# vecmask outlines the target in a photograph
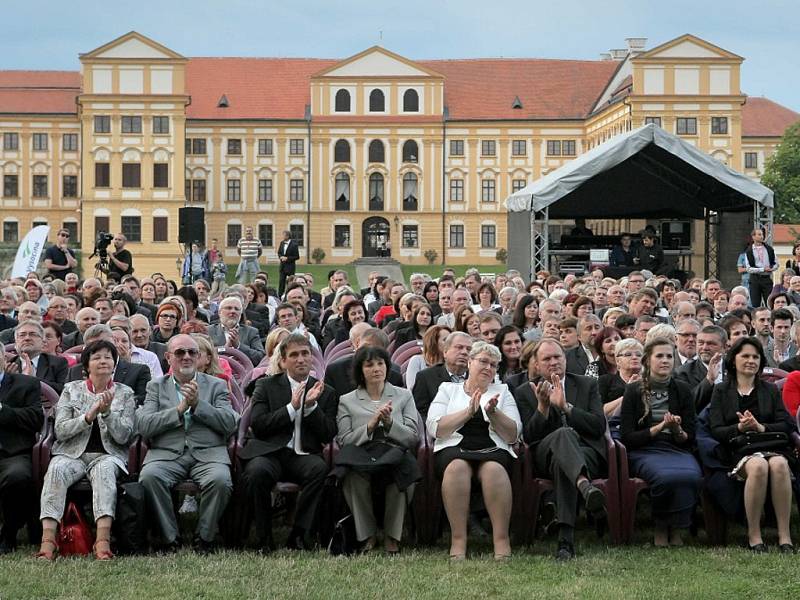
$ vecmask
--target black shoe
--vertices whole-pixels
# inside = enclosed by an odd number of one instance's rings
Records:
[[[489,539],[489,534],[483,527],[480,520],[476,514],[471,512],[468,517],[468,530],[470,538],[475,539],[485,540]]]
[[[546,536],[551,536],[556,534],[558,530],[558,522],[556,518],[556,506],[554,502],[550,501],[546,501],[542,506],[539,517],[539,522],[542,528],[543,532]]]
[[[276,548],[272,537],[271,536],[259,541],[257,548],[257,553],[263,556],[268,555],[275,551]]]
[[[16,550],[16,543],[8,540],[0,540],[0,555],[4,555],[12,553]]]
[[[290,550],[309,550],[310,548],[305,539],[305,534],[304,530],[298,529],[292,529],[286,543],[286,548]]]
[[[558,561],[568,561],[574,559],[576,556],[574,546],[571,542],[563,541],[559,541],[558,549],[554,558]]]
[[[785,544],[780,544],[779,549],[780,553],[783,554],[795,554],[796,551],[794,546],[791,544],[787,543]]]
[[[753,545],[749,545],[749,549],[752,553],[757,554],[764,554],[768,553],[768,549],[767,545],[762,542],[758,544]]]
[[[171,542],[158,546],[155,550],[157,554],[164,555],[173,554],[177,553],[180,549],[182,545],[180,538],[177,538]]]
[[[196,554],[207,555],[216,552],[217,546],[214,542],[210,542],[203,540],[200,536],[196,536],[193,542],[193,549]]]
[[[586,510],[595,517],[600,517],[605,516],[606,510],[606,499],[604,493],[598,488],[590,484],[583,487],[582,495],[585,501]]]

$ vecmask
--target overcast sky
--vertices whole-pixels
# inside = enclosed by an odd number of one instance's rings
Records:
[[[751,95],[764,95],[800,113],[800,0],[636,0],[410,0],[387,2],[380,0],[212,0],[135,0],[130,2],[114,0],[3,0],[2,69],[79,69],[78,55],[134,29],[187,56],[296,56],[344,58],[377,43],[411,59],[485,57],[519,57],[596,59],[601,52],[625,46],[625,37],[648,37],[648,48],[689,32],[746,58],[742,68],[742,90]]]

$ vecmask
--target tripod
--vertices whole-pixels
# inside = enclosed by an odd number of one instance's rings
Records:
[[[109,261],[107,253],[104,255],[99,255],[99,260],[95,266],[94,277],[103,282],[106,275],[107,275],[110,268]]]

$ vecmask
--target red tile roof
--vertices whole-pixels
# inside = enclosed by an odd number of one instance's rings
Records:
[[[336,64],[338,60],[285,58],[190,58],[186,68],[186,88],[191,97],[191,103],[187,109],[187,119],[272,119],[276,120],[303,119],[306,105],[310,103],[310,77],[317,72]],[[227,97],[229,105],[226,109],[217,106],[222,94]]]
[[[793,244],[800,240],[800,224],[775,224],[773,227],[773,242],[777,244]]]
[[[76,97],[81,91],[81,82],[80,73],[65,71],[0,71],[0,113],[13,114],[77,114]]]
[[[582,119],[587,116],[619,64],[615,61],[594,61],[531,59],[469,59],[465,60],[447,60],[419,61],[420,64],[440,73],[445,77],[445,101],[452,120],[467,119],[511,120],[524,119]],[[513,109],[512,104],[516,95],[520,98],[522,109]]]
[[[763,97],[754,97],[750,96],[742,108],[742,135],[752,137],[779,137],[783,135],[787,127],[800,120],[800,114],[792,110]]]

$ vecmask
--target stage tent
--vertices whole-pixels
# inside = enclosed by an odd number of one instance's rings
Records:
[[[717,273],[717,237],[721,213],[753,211],[753,222],[764,226],[770,239],[772,227],[773,192],[768,188],[736,171],[677,136],[670,134],[654,124],[649,124],[635,130],[619,135],[596,147],[514,193],[504,201],[508,212],[528,212],[530,224],[530,274],[548,268],[548,219],[651,218],[669,219],[676,218],[706,219],[706,271],[708,277]],[[509,249],[528,245],[522,237],[519,220],[509,213]]]

